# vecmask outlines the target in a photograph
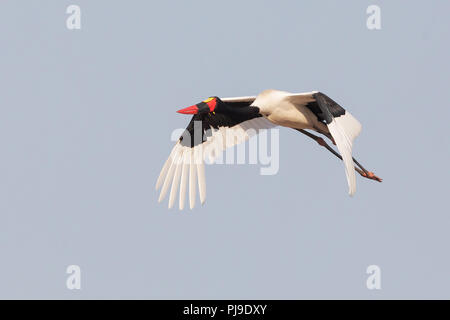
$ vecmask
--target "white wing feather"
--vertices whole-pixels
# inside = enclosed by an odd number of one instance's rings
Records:
[[[338,149],[343,159],[347,181],[349,188],[349,195],[354,195],[356,188],[356,178],[353,159],[352,158],[352,151],[353,141],[360,133],[362,127],[358,120],[353,117],[347,110],[344,115],[335,118],[327,125],[330,132],[336,143]]]
[[[183,161],[182,171],[181,175],[180,192],[179,205],[179,209],[182,210],[184,209],[184,206],[186,194],[186,186],[188,178],[189,159],[190,155],[189,150],[191,148],[184,147],[185,149]]]
[[[183,210],[185,201],[187,180],[189,180],[189,202],[191,210],[195,206],[196,192],[196,187],[198,183],[200,201],[203,205],[206,199],[206,185],[204,161],[206,155],[212,164],[220,153],[226,149],[246,141],[252,136],[259,133],[263,129],[271,128],[277,126],[261,116],[241,123],[232,127],[220,127],[216,129],[211,128],[212,134],[204,143],[193,148],[187,147],[183,147],[178,141],[173,149],[168,159],[165,163],[158,178],[156,185],[156,189],[162,188],[158,202],[162,201],[166,195],[170,186],[169,209],[173,206],[179,188],[179,209]],[[254,97],[248,97],[248,99],[254,99]]]

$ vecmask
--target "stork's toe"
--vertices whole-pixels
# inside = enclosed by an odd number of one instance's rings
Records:
[[[363,173],[362,175],[367,178],[370,179],[380,182],[382,182],[382,179],[377,176],[372,172],[368,171],[367,174]]]

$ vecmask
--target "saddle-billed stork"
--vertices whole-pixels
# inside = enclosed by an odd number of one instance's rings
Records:
[[[265,90],[257,96],[226,98],[211,97],[195,105],[176,111],[183,114],[193,114],[191,121],[175,145],[158,178],[156,185],[157,190],[162,186],[159,202],[163,200],[170,187],[169,208],[174,204],[179,189],[179,209],[183,210],[187,189],[187,183],[189,179],[189,201],[191,210],[195,205],[197,179],[198,184],[200,200],[203,205],[206,197],[206,188],[204,168],[205,147],[210,146],[214,150],[227,148],[243,142],[261,130],[271,128],[277,125],[292,128],[313,139],[343,161],[350,195],[354,194],[356,190],[356,182],[355,169],[362,177],[381,182],[382,180],[371,172],[366,170],[357,160],[352,157],[352,143],[361,130],[361,124],[351,114],[330,98],[321,92],[293,93],[275,90]],[[312,130],[330,139],[337,147],[339,154],[320,137],[305,130]]]

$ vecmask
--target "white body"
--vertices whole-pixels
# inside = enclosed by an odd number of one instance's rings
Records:
[[[270,121],[278,125],[298,129],[314,129],[319,131],[328,133],[329,132],[325,124],[317,120],[317,117],[306,106],[307,103],[314,101],[313,94],[317,92],[302,93],[298,94],[293,94],[288,92],[275,90],[265,90],[257,96],[252,105],[256,106],[260,108],[260,113]]]

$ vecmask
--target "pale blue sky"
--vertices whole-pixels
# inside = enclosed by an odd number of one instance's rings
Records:
[[[450,5],[448,1],[168,1],[3,1],[0,5],[0,149],[0,298],[287,298],[450,298],[449,215],[447,202],[449,171],[448,109]],[[280,131],[280,170],[276,176],[261,176],[257,165],[225,166],[206,166],[207,202],[193,211],[167,210],[167,202],[158,205],[154,184],[172,146],[171,130],[185,126],[190,118],[174,112],[212,95],[225,96],[252,95],[269,88],[298,92],[320,90],[339,102],[361,121],[364,130],[355,142],[354,156],[386,180],[381,184],[358,178],[356,196],[349,198],[342,164],[299,133],[286,129]],[[374,263],[382,267],[382,291],[371,291],[366,288],[366,267]],[[82,291],[70,291],[65,287],[67,265],[78,264],[82,271]],[[366,27],[366,7],[372,3],[381,6],[382,30],[370,32]],[[66,6],[78,3],[82,11],[82,30],[66,30]]]

